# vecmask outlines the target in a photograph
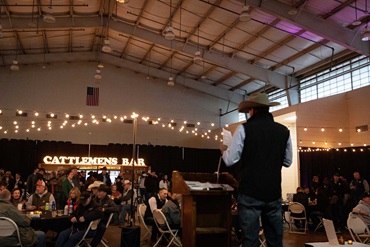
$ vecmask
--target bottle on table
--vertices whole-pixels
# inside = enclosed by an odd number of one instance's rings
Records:
[[[50,209],[50,203],[46,203],[45,206],[45,211],[49,211]]]
[[[52,202],[51,210],[54,211],[56,210],[55,205],[55,201]]]
[[[73,204],[71,199],[68,210],[68,212],[70,215],[73,211]]]
[[[69,210],[68,209],[69,205],[65,205],[64,210],[64,215],[68,215]]]

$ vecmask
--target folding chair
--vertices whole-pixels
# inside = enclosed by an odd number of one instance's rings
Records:
[[[307,228],[307,220],[305,207],[300,203],[296,202],[294,202],[289,205],[288,210],[290,212],[289,221],[289,233],[306,234]],[[295,224],[295,220],[299,220],[304,221],[304,225],[303,232],[301,231],[297,231],[300,230],[294,231],[293,225]]]
[[[146,212],[147,206],[144,204],[139,204],[138,207],[138,217],[140,222],[141,220],[142,226],[143,224],[145,231],[146,229],[146,232],[143,238],[144,240],[145,238],[149,233],[149,237],[151,234],[151,232],[148,227],[144,220],[145,210]]]
[[[157,246],[160,242],[163,237],[168,241],[169,241],[167,247],[171,246],[172,242],[173,243],[177,246],[183,246],[177,237],[177,236],[179,229],[171,229],[165,216],[162,212],[162,211],[157,209],[153,211],[153,217],[158,229],[161,234],[160,238],[158,240],[153,247]],[[170,239],[169,239],[164,235],[166,234],[170,234]]]
[[[13,220],[7,217],[0,217],[0,237],[4,237],[11,236],[16,232],[17,234],[17,238],[15,239],[19,242],[14,245],[15,246],[23,246],[21,240],[18,226],[17,225]]]
[[[110,224],[112,218],[114,214],[115,213],[111,213],[106,224],[106,230]],[[101,243],[106,247],[110,247],[106,244],[108,244],[108,240],[104,239],[104,236],[101,241]]]
[[[317,216],[319,220],[319,223],[316,227],[314,231],[315,231],[315,232],[323,226],[323,217],[321,216]]]
[[[89,240],[91,240],[91,238],[88,238],[86,237],[90,231],[96,230],[99,223],[101,219],[98,219],[91,222],[90,223],[81,240],[77,243],[75,247],[79,247],[84,245],[85,244],[90,247],[91,247]]]
[[[347,226],[352,238],[355,242],[367,243],[369,241],[370,237],[370,232],[367,226],[364,222],[359,216],[352,212],[351,212],[347,220]]]
[[[267,247],[266,243],[266,239],[265,238],[263,229],[262,228],[259,232],[259,240],[260,244],[259,247]]]

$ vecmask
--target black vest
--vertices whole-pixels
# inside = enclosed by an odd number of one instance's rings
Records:
[[[45,206],[47,202],[48,203],[49,203],[51,194],[52,193],[48,192],[44,194],[41,198],[35,193],[31,196],[33,196],[32,202],[32,206],[36,206],[38,208],[41,206]],[[51,208],[51,205],[50,206]]]
[[[157,209],[160,209],[165,205],[166,201],[167,200],[163,200],[163,201],[159,199],[158,194],[155,194],[153,197],[156,199]],[[153,217],[153,215],[149,205],[147,205],[147,208],[145,212],[144,218],[151,217]]]
[[[289,130],[284,126],[278,123],[274,122],[272,115],[269,113],[260,112],[252,116],[247,122],[243,124],[245,132],[244,148],[241,157],[239,188],[239,193],[241,193],[263,201],[272,201],[281,198],[281,170],[285,156],[287,144],[289,137]]]

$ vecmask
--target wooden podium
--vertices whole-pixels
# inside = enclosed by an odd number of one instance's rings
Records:
[[[172,192],[182,194],[182,242],[184,247],[206,246],[221,247],[231,247],[231,195],[234,192],[231,187],[236,188],[239,184],[229,173],[222,173],[219,177],[219,184],[226,184],[231,186],[223,188],[215,188],[195,189],[189,186],[189,181],[197,181],[203,183],[208,182],[216,185],[217,179],[216,174],[200,173],[182,173],[177,171],[173,171],[172,176]]]

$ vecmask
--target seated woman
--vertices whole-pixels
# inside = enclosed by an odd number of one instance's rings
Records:
[[[69,198],[67,200],[67,204],[65,205],[70,205],[71,201],[73,206],[73,211],[75,211],[80,202],[81,193],[79,189],[77,187],[74,187],[70,190],[69,194]]]
[[[119,206],[119,211],[121,211],[121,199],[122,195],[120,191],[117,190],[117,185],[115,184],[114,183],[111,187],[111,198],[115,204]],[[119,219],[119,213],[117,212],[115,212],[113,216],[112,223],[114,225],[118,225],[120,224]]]
[[[20,189],[18,188],[16,188],[12,190],[11,198],[10,201],[14,206],[18,208],[18,204],[22,204],[22,209],[25,209],[25,206],[26,200],[22,198],[22,194]]]

